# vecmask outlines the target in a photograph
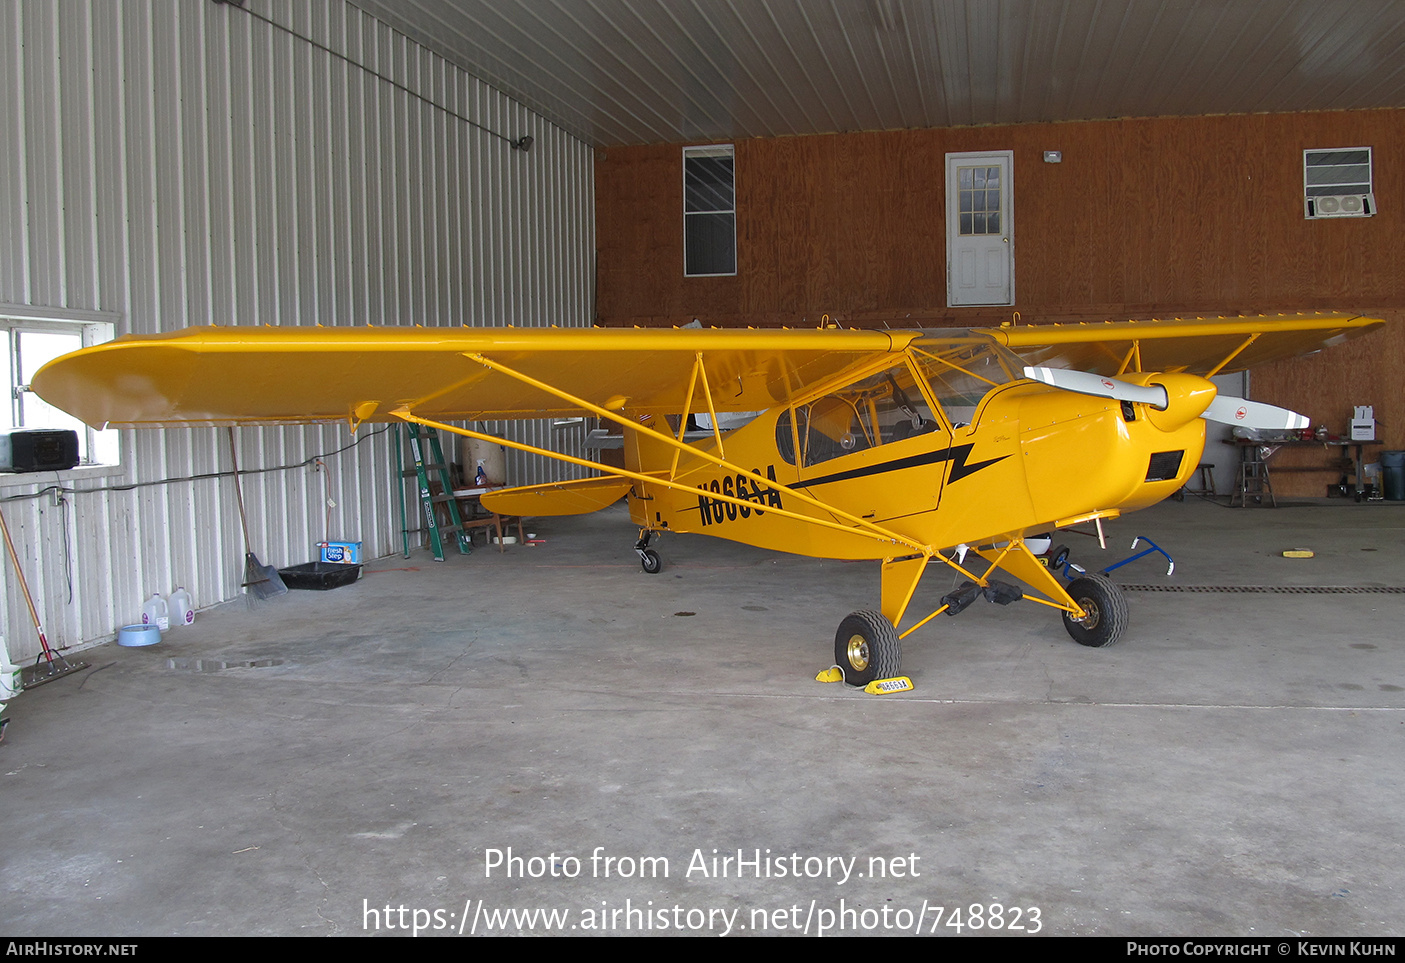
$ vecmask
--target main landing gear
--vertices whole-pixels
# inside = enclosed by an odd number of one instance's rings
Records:
[[[835,637],[834,658],[846,683],[860,688],[876,680],[901,675],[901,641],[892,622],[877,611],[857,611],[847,616],[840,625]],[[1104,573],[1085,573],[1067,585],[1067,597],[1085,614],[1076,619],[1066,610],[1062,614],[1065,629],[1075,642],[1093,648],[1106,648],[1120,640],[1128,624],[1128,606],[1122,590]],[[991,579],[984,588],[969,580],[943,598],[943,610],[949,615],[956,615],[982,596],[992,603],[1006,604],[1026,597],[1017,586]]]
[[[1109,647],[1120,640],[1128,622],[1128,609],[1125,597],[1121,590],[1110,578],[1100,573],[1087,573],[1074,580],[1068,587],[1068,593],[1085,613],[1084,619],[1074,619],[1067,611],[1062,616],[1067,633],[1079,644],[1095,648]]]
[[[845,683],[861,687],[877,679],[886,679],[899,675],[901,670],[901,646],[896,630],[890,621],[880,613],[872,611],[853,612],[841,622],[835,638],[835,662],[841,669]]]

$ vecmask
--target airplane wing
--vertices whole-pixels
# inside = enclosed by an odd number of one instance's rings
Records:
[[[1385,323],[1378,319],[1345,314],[1319,314],[1208,318],[1006,326],[989,332],[1031,365],[1072,369],[1110,376],[1126,371],[1182,371],[1201,376],[1234,373],[1271,361],[1306,354],[1373,330]]]
[[[463,421],[574,416],[584,410],[546,388],[610,410],[628,409],[632,414],[678,414],[693,389],[692,411],[707,411],[706,390],[716,412],[755,411],[773,407],[881,358],[900,354],[911,344],[928,353],[992,338],[1017,352],[1026,363],[1111,374],[1127,370],[1230,372],[1268,360],[1313,350],[1382,324],[1378,320],[1344,315],[1022,326],[970,331],[964,329],[892,330],[330,327],[204,327],[148,337],[128,336],[57,359],[36,373],[32,386],[44,399],[95,426],[123,427],[393,420],[392,412],[406,408],[422,418]],[[706,372],[706,389],[693,378],[700,363]]]
[[[637,413],[676,414],[683,409],[698,356],[702,355],[714,411],[759,411],[784,402],[795,392],[884,354],[900,353],[916,333],[842,330],[315,327],[203,327],[149,337],[125,337],[57,359],[36,374],[32,386],[43,398],[91,425],[123,427],[392,420],[389,413],[404,406],[422,417],[448,421],[559,417],[580,414],[582,410],[520,379],[487,368],[473,357],[480,356],[593,404]],[[707,410],[700,386],[693,409]]]

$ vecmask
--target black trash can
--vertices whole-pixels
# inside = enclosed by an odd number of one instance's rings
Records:
[[[1384,497],[1389,500],[1400,501],[1405,501],[1405,451],[1382,451],[1380,455],[1380,462]]]

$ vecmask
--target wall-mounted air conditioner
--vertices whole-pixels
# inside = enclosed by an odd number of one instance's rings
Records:
[[[1377,212],[1373,191],[1372,147],[1351,147],[1308,150],[1303,151],[1304,165],[1303,192],[1306,218],[1371,217]]]
[[[1375,213],[1374,194],[1341,194],[1306,198],[1306,218],[1341,217],[1369,217]]]

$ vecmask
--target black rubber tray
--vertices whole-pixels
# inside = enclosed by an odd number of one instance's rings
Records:
[[[311,590],[328,590],[351,584],[358,579],[362,566],[317,561],[280,569],[279,574],[288,589]]]

